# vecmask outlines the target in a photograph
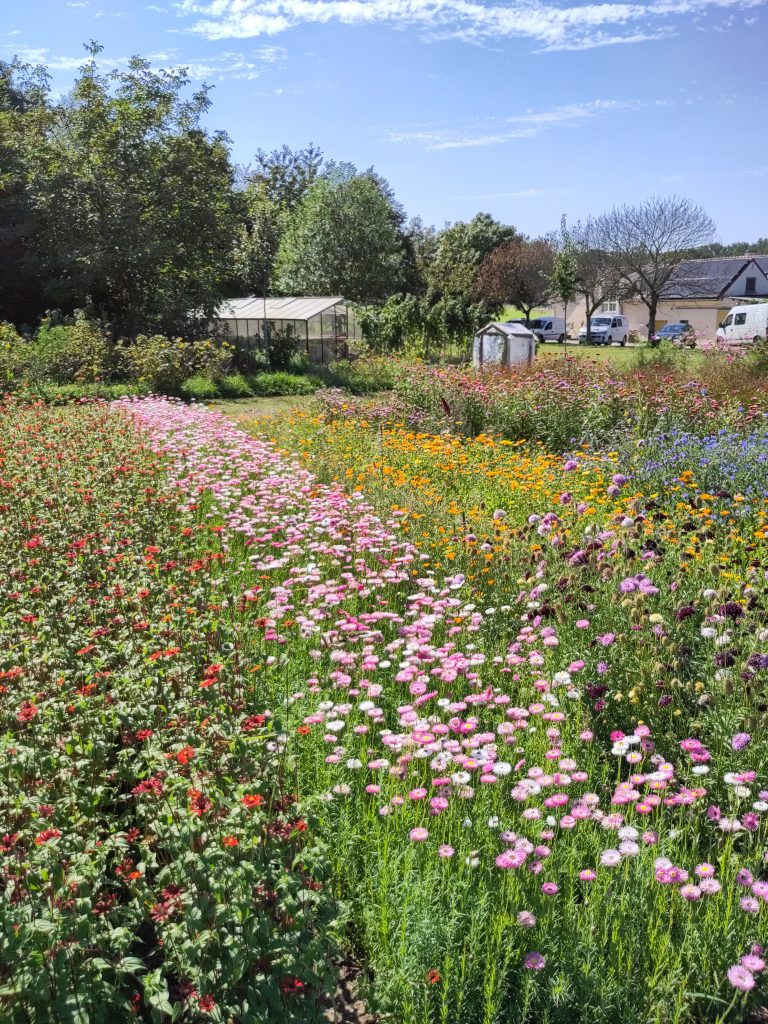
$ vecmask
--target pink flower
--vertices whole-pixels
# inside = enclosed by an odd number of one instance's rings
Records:
[[[758,973],[765,969],[765,961],[758,955],[752,953],[744,955],[741,959],[741,965],[752,973]]]
[[[428,830],[423,827],[417,827],[410,830],[409,837],[413,842],[424,842],[428,837]]]
[[[524,966],[529,970],[538,971],[544,969],[546,962],[545,958],[541,953],[533,951],[527,954],[524,959]]]
[[[578,876],[580,880],[586,882],[590,882],[594,881],[597,877],[596,872],[591,869],[584,869],[580,871]]]
[[[445,844],[438,847],[438,856],[444,859],[448,859],[454,855],[454,848],[449,845]]]
[[[755,980],[753,974],[741,964],[731,965],[727,973],[728,980],[733,987],[743,992],[751,991],[755,984]]]
[[[541,885],[541,890],[544,894],[549,896],[558,894],[559,888],[557,884],[553,882],[546,882]]]
[[[531,928],[535,927],[537,920],[534,914],[528,911],[520,911],[517,915],[517,923],[521,926],[527,928]]]

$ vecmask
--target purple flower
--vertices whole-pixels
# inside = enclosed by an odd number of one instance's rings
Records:
[[[745,955],[741,959],[741,965],[746,969],[752,973],[760,973],[765,967],[765,961],[758,955],[750,953]]]
[[[577,469],[579,464],[576,460],[570,459],[566,461],[563,467],[564,471],[569,472]]]
[[[546,895],[555,895],[558,893],[559,889],[558,885],[553,882],[544,882],[541,887],[541,891]]]
[[[749,745],[751,741],[751,735],[747,733],[736,733],[731,740],[731,745],[733,750],[739,752]]]
[[[524,959],[524,966],[529,970],[538,971],[544,969],[546,962],[545,958],[541,953],[534,951],[527,953]]]

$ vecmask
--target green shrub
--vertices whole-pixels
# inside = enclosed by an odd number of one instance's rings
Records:
[[[261,397],[288,396],[312,394],[317,388],[317,382],[313,381],[308,378],[280,371],[281,372],[267,373],[249,377],[248,381],[254,395]]]
[[[109,341],[101,325],[87,316],[82,310],[76,312],[72,323],[53,324],[49,317],[43,320],[34,341],[25,354],[28,358],[26,367],[20,368],[22,376],[35,381],[48,381],[59,384],[80,383],[95,383],[104,379],[111,371],[111,350]]]
[[[30,359],[31,344],[16,331],[12,324],[0,321],[0,390],[13,390],[19,380],[25,376]]]
[[[183,382],[181,390],[185,398],[198,401],[206,401],[216,398],[219,394],[219,390],[215,381],[210,377],[204,374],[196,374]]]
[[[119,367],[121,376],[144,385],[153,392],[167,394],[182,394],[185,383],[189,378],[201,375],[215,381],[225,377],[231,369],[233,348],[228,343],[212,339],[189,341],[180,338],[172,339],[160,334],[151,336],[141,335],[132,342],[125,342],[119,346]]]
[[[218,382],[218,390],[222,397],[233,399],[253,397],[253,390],[244,376],[238,372],[224,377]]]
[[[397,362],[391,358],[366,357],[358,360],[337,360],[329,366],[313,368],[309,374],[321,380],[327,385],[343,389],[355,395],[362,395],[393,390],[397,366]]]

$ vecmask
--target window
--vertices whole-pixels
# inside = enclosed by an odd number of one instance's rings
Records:
[[[747,315],[745,311],[744,313],[738,313],[734,315],[734,321],[733,319],[734,326],[744,325],[746,322],[746,317]]]
[[[730,313],[725,319],[723,322],[721,326],[723,327],[727,327],[731,325],[733,321],[733,317]]]
[[[605,313],[613,313],[618,311],[618,301],[616,297],[607,297],[601,305],[600,312]]]
[[[756,276],[750,276],[745,279],[745,295],[751,295],[756,294]]]

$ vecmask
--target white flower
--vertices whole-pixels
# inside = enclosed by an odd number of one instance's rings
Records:
[[[356,758],[351,758],[346,761],[346,766],[350,769],[358,769],[362,767],[362,761]]]
[[[692,768],[692,773],[698,776],[702,776],[708,774],[710,770],[707,765],[697,765]]]
[[[637,840],[639,833],[638,831],[634,826],[626,825],[620,828],[617,834],[620,840]]]
[[[768,811],[768,802],[761,800],[753,802],[752,806],[753,810],[760,812]]]
[[[452,783],[457,786],[466,785],[470,781],[471,775],[465,771],[461,771],[459,772],[455,772],[451,777]]]
[[[512,766],[509,762],[499,761],[493,764],[491,768],[491,772],[498,777],[508,776],[512,770]]]
[[[488,818],[487,824],[489,828],[495,829],[500,826],[500,819],[496,816],[492,816]]]
[[[741,798],[746,798],[751,796],[751,791],[749,787],[742,785],[735,786],[733,791],[735,795]]]
[[[473,824],[472,819],[468,818],[464,818],[462,822],[462,826],[466,828],[471,828]]]
[[[346,723],[342,720],[337,719],[326,723],[325,728],[332,732],[341,732],[345,727]]]
[[[716,637],[717,631],[714,627],[702,626],[700,630],[701,636],[706,639],[710,639]]]

